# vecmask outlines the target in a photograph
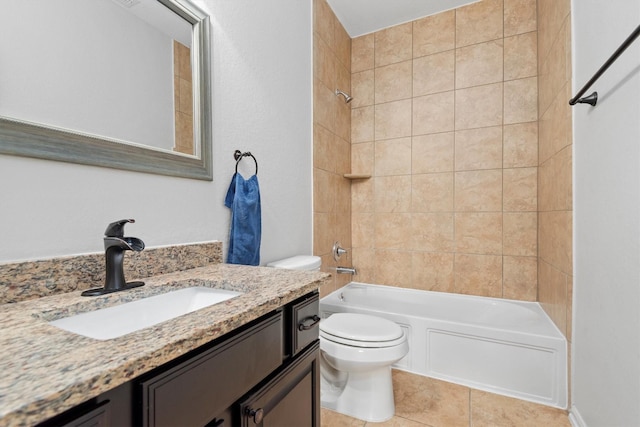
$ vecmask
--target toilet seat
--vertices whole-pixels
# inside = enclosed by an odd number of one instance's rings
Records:
[[[325,339],[333,342],[353,347],[370,348],[376,348],[391,347],[399,345],[407,341],[402,328],[395,323],[386,319],[368,315],[351,313],[337,313],[325,319],[320,324],[320,336]]]

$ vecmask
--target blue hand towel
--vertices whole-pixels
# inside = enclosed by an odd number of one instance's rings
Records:
[[[257,174],[246,180],[237,171],[233,176],[225,200],[225,206],[232,210],[230,238],[227,263],[259,266],[260,258],[261,228],[261,208],[260,195]]]

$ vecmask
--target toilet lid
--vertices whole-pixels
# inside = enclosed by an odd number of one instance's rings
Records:
[[[383,346],[394,345],[392,342],[399,341],[404,337],[401,327],[392,321],[383,318],[363,314],[347,313],[336,313],[325,319],[320,324],[320,332],[325,338],[340,342],[349,341],[373,343],[379,343]],[[340,339],[332,339],[332,337]]]

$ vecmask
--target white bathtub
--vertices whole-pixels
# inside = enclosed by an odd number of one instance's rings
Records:
[[[320,300],[320,311],[323,318],[338,312],[362,313],[376,315],[395,321],[403,328],[408,337],[410,349],[408,355],[396,364],[395,368],[479,389],[564,409],[567,405],[567,341],[538,303],[415,290],[353,282]]]

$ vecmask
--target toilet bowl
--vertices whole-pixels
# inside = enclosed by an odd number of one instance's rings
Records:
[[[391,372],[391,365],[405,356],[409,351],[407,339],[401,327],[392,321],[375,316],[351,313],[336,313],[320,322],[320,350],[321,406],[352,417],[371,422],[384,422],[394,415],[395,410]],[[295,256],[266,264],[270,267],[298,270],[316,271],[320,269],[321,259],[316,256]]]
[[[351,313],[336,313],[320,322],[321,373],[321,403],[323,407],[363,420],[373,422],[384,422],[394,415],[395,410],[391,372],[391,365],[399,360],[408,353],[408,344],[405,334],[399,326],[391,321],[375,316]]]

